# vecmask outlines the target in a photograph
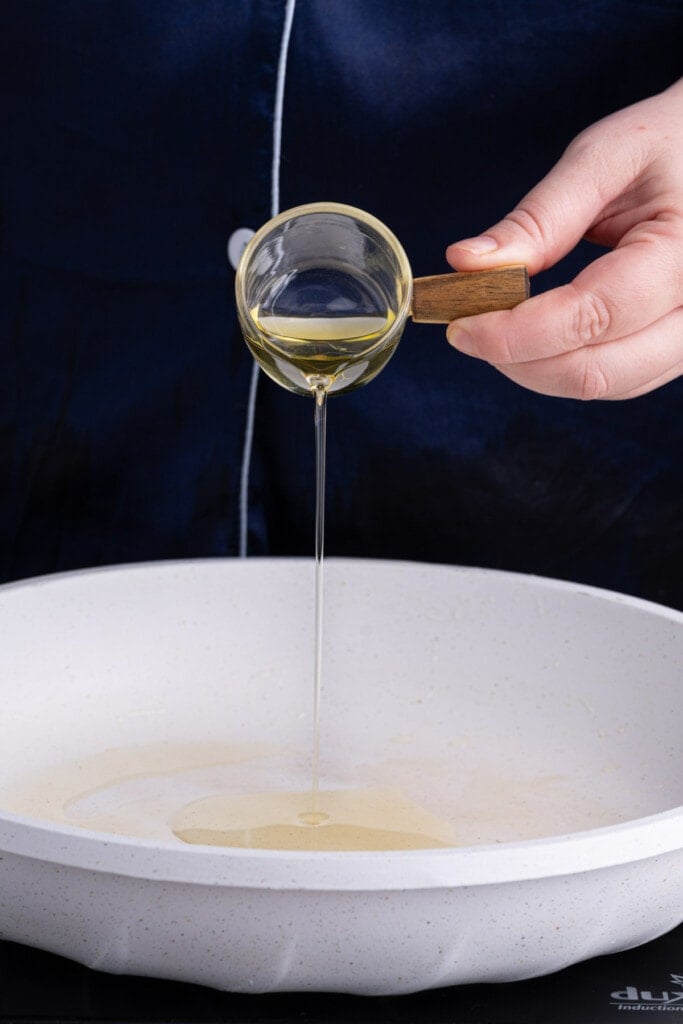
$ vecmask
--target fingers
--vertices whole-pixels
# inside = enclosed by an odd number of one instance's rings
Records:
[[[547,395],[585,400],[600,399],[622,399],[636,397],[676,378],[683,373],[683,308],[679,308],[642,330],[622,339],[580,349],[552,357],[513,365],[498,365],[498,369],[512,380],[534,391]]]
[[[683,302],[681,279],[675,242],[664,235],[665,227],[659,235],[656,230],[638,240],[610,252],[585,268],[572,283],[532,298],[513,309],[459,320],[450,325],[447,332],[449,342],[460,350],[498,365],[525,362],[557,355],[591,345],[617,340],[641,330],[662,317]]]

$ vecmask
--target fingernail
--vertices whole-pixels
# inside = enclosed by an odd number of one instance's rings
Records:
[[[472,355],[476,355],[476,347],[472,335],[456,321],[451,323],[447,329],[447,341],[454,347],[465,354]]]
[[[498,248],[498,243],[494,237],[487,235],[483,235],[475,238],[468,239],[455,243],[458,249],[462,249],[474,255],[482,255],[492,252]]]

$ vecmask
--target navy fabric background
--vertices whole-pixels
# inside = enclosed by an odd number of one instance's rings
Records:
[[[270,214],[273,103],[284,8],[282,0],[5,0],[1,16],[2,243],[0,273],[0,579],[129,560],[236,554],[240,465],[251,361],[237,328],[225,241],[237,227],[258,227]],[[483,230],[507,211],[547,171],[576,133],[600,117],[666,87],[681,74],[681,3],[624,0],[432,2],[299,0],[294,18],[285,97],[280,206],[322,199],[354,203],[382,218],[403,241],[416,274],[441,272],[448,242]],[[329,554],[427,559],[499,567],[579,580],[683,606],[682,380],[631,402],[585,404],[533,395],[449,348],[440,329],[409,326],[390,366],[367,388],[329,404]],[[311,554],[313,542],[312,405],[260,379],[250,500],[250,553]],[[535,291],[568,280],[596,251],[584,244],[560,265],[532,282]]]

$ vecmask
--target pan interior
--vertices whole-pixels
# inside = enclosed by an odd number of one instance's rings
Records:
[[[333,561],[328,565],[319,806],[311,807],[313,575],[307,561],[225,561],[137,566],[76,574],[2,588],[0,610],[8,640],[3,651],[5,737],[0,748],[0,809],[51,822],[162,841],[327,849],[412,849],[502,843],[581,831],[650,815],[683,804],[679,732],[683,703],[679,682],[683,653],[680,616],[614,595],[508,574],[399,563]],[[306,830],[299,817],[314,810],[329,817],[315,832],[322,846],[297,846]],[[344,847],[338,827],[354,826],[357,838]]]

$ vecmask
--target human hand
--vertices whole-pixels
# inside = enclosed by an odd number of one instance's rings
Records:
[[[586,267],[571,283],[532,298],[512,310],[488,313],[454,322],[448,329],[448,340],[456,349],[489,362],[514,381],[543,394],[583,399],[625,399],[643,394],[683,374],[683,79],[664,92],[607,117],[578,135],[552,170],[510,214],[483,235],[448,246],[447,261],[458,271],[481,270],[504,264],[526,263],[532,275],[553,265],[583,238],[613,249]]]

